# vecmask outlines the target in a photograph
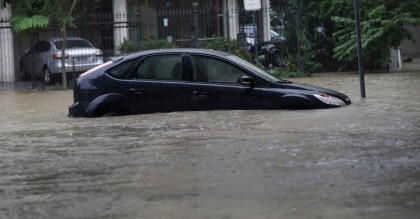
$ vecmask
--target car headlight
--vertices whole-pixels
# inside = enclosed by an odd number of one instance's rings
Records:
[[[337,106],[345,106],[346,104],[345,102],[338,98],[324,93],[321,93],[317,94],[313,94],[316,98],[327,104]]]

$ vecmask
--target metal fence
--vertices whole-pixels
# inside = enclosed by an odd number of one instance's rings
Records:
[[[67,37],[79,37],[87,40],[96,48],[100,49],[104,60],[122,53],[121,47],[127,42],[136,43],[160,39],[171,42],[177,47],[195,47],[195,39],[203,40],[224,36],[223,18],[224,14],[216,11],[192,10],[165,10],[148,14],[137,13],[125,14],[98,13],[92,14],[75,14],[75,28],[67,28]],[[45,72],[47,68],[51,71],[53,67],[46,65],[51,64],[51,60],[58,63],[61,55],[56,51],[47,52],[53,49],[51,45],[47,48],[43,45],[41,41],[62,37],[57,21],[52,20],[49,28],[40,30],[28,36],[19,35],[12,32],[8,17],[0,19],[0,53],[0,90],[40,88],[45,78]],[[66,54],[66,64],[70,58],[73,54]],[[78,74],[69,74],[70,78],[74,77]],[[75,58],[73,60],[80,61],[83,59]],[[72,73],[72,68],[67,70]],[[67,47],[67,52],[71,49]],[[29,73],[25,71],[34,71]]]
[[[170,8],[157,11],[151,9],[125,14],[99,13],[81,14],[75,14],[75,27],[67,27],[67,37],[80,37],[87,40],[96,48],[100,49],[104,61],[113,56],[119,55],[124,52],[121,48],[129,43],[135,43],[157,40],[172,42],[177,47],[198,47],[201,41],[210,40],[220,37],[226,37],[232,28],[237,28],[239,32],[246,32],[248,36],[253,35],[252,14],[243,10],[224,10],[220,8],[208,7],[199,7],[188,9],[178,9]],[[60,29],[57,21],[52,20],[49,28],[40,30],[28,36],[17,35],[12,32],[9,20],[1,17],[0,24],[1,59],[0,74],[0,90],[43,88],[46,74],[52,71],[52,67],[46,65],[52,61],[59,63],[61,54],[56,52],[46,53],[47,48],[43,48],[37,43],[43,40],[61,37]],[[296,12],[294,16],[286,7],[280,7],[274,10],[269,8],[261,9],[271,14],[276,14],[271,22],[272,30],[281,35],[285,34],[284,15],[288,16],[288,25],[295,27],[289,20],[296,20]],[[81,65],[82,58],[73,57],[70,53],[66,55],[66,63],[78,61]],[[229,19],[238,20],[239,26],[229,26]],[[288,39],[289,43],[296,45],[296,36]],[[75,74],[69,74],[70,79],[75,77],[82,71],[76,71]],[[74,69],[69,68],[66,72],[71,73]],[[5,36],[11,38],[5,40]],[[256,23],[260,23],[257,18]],[[29,55],[31,59],[28,61]]]

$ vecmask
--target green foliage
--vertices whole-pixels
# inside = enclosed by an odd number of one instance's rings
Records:
[[[17,33],[32,36],[40,29],[48,27],[50,23],[51,18],[55,18],[60,26],[60,31],[63,38],[66,39],[67,31],[67,26],[75,27],[74,20],[72,16],[72,13],[79,0],[68,0],[70,1],[62,0],[61,1],[55,0],[20,0],[16,2],[16,7],[13,8],[11,20],[12,29]],[[62,64],[62,76],[63,88],[67,87],[66,71],[64,66],[64,55],[61,60]],[[1,2],[1,4],[4,8],[5,3]],[[64,47],[62,53],[66,52]],[[9,4],[11,0],[6,0]]]
[[[287,70],[283,69],[274,68],[269,70],[268,69],[268,74],[269,73],[275,77],[280,79],[291,78],[309,77],[310,75],[309,73],[305,72],[300,72],[295,69],[296,70],[286,69]]]
[[[296,59],[295,64],[297,62],[299,66],[299,60],[300,62],[300,71],[302,71],[310,74],[314,72],[321,67],[321,65],[316,58],[316,51],[314,48],[314,44],[308,38],[305,34],[302,34],[300,38],[301,42],[301,48],[300,57],[296,56],[289,57],[292,59]]]
[[[201,47],[204,49],[208,49],[220,51],[229,52],[229,49],[227,39],[223,37],[218,38],[206,40],[201,42]],[[251,57],[249,53],[245,51],[240,50],[237,46],[237,42],[236,40],[232,40],[230,44],[231,44],[230,53],[231,53],[245,60],[250,61],[251,61]]]
[[[175,44],[169,42],[165,40],[159,39],[155,39],[153,40],[145,41],[141,41],[140,45],[140,49],[143,50],[161,49],[168,48],[174,48],[176,47]]]
[[[209,39],[201,42],[201,47],[205,49],[210,49],[220,51],[228,51],[228,44],[226,38],[220,37],[221,38]]]
[[[140,45],[137,43],[133,41],[130,41],[128,40],[126,38],[120,46],[120,52],[123,54],[127,54],[135,52],[140,51]]]
[[[390,50],[395,49],[399,46],[402,40],[412,38],[411,34],[403,27],[406,25],[413,25],[420,24],[419,11],[419,6],[417,1],[411,0],[404,1],[403,3],[391,1],[372,0],[360,4],[360,8],[362,41],[362,45],[364,52],[364,65],[367,70],[386,69],[391,61],[390,56]],[[349,1],[339,0],[325,1],[321,4],[321,10],[326,17],[331,17],[331,20],[340,28],[333,34],[335,42],[334,57],[338,60],[347,63],[355,63],[357,56],[355,25],[353,6]]]
[[[49,25],[50,18],[50,14],[48,10],[42,1],[36,0],[22,0],[16,2],[16,7],[13,11],[11,19],[11,23],[13,31],[17,33],[27,34],[29,35],[38,29],[45,28]]]
[[[147,41],[141,41],[140,44],[137,42],[132,41],[125,39],[121,45],[120,49],[121,53],[125,54],[146,50],[159,49],[172,48],[176,48],[175,44],[165,41],[167,40],[158,39],[154,39]]]
[[[51,86],[51,90],[56,91],[64,90],[65,88],[60,84],[62,83],[57,83],[59,82],[55,83],[55,84]]]
[[[289,78],[302,77],[309,76],[309,70],[306,72],[298,72],[297,65],[297,59],[295,56],[286,59],[286,69],[282,69],[276,68],[270,69],[268,72],[274,76],[280,78]],[[202,48],[228,52],[228,44],[226,38],[215,38],[217,39],[206,40],[201,43]],[[237,46],[237,41],[233,40],[231,43],[231,53],[243,59],[252,62],[251,56],[248,51],[244,51],[240,50]],[[259,56],[258,58],[259,62],[258,62],[257,66],[263,69],[265,67],[260,63],[264,62],[265,56]],[[302,64],[304,61],[304,57],[302,57]],[[309,63],[311,62],[306,62]]]
[[[71,14],[75,6],[79,0],[73,0],[69,2],[65,0],[61,1],[53,0],[20,0],[16,1],[16,5],[13,9],[11,20],[12,30],[17,33],[27,35],[31,35],[36,32],[40,29],[48,27],[50,23],[51,18],[55,18],[60,25],[62,31],[64,31],[66,26],[75,27],[74,20]]]
[[[397,48],[404,39],[412,39],[412,35],[403,27],[407,25],[416,25],[420,24],[420,6],[418,0],[393,1],[373,0],[359,2],[360,9],[362,40],[365,65],[367,70],[382,69],[386,68],[390,62],[390,50]],[[330,34],[333,36],[334,58],[344,66],[354,65],[357,60],[357,53],[353,1],[343,0],[289,0],[289,5],[299,11],[301,15],[300,27],[305,27],[312,23],[331,23],[335,24]],[[293,29],[288,34],[288,39],[297,31]],[[310,39],[309,32],[304,32]],[[312,40],[311,43],[316,43]],[[296,52],[292,51],[293,55]]]
[[[25,15],[19,14],[17,14],[13,16],[12,15],[11,20],[12,28],[14,32],[19,33],[26,33],[30,34],[31,30],[38,29],[48,27],[49,23],[49,17],[42,15],[35,15],[31,17],[29,17]]]

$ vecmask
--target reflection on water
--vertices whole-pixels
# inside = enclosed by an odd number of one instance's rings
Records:
[[[360,99],[358,76],[354,74],[320,74],[310,78],[294,79],[295,82],[311,84],[340,91],[350,96],[354,103],[344,108],[320,110],[305,110],[180,112],[90,119],[67,118],[67,108],[72,102],[72,91],[32,92],[0,92],[1,127],[0,136],[0,218],[248,218],[417,218],[420,212],[420,94],[420,73],[396,73],[392,74],[367,74],[366,79],[366,99]]]

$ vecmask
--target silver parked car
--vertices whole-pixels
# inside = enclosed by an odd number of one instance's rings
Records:
[[[54,38],[47,40],[42,40],[38,42],[29,50],[25,50],[25,53],[20,61],[20,66],[22,78],[28,80],[33,74],[38,78],[42,78],[46,84],[52,84],[61,78],[61,71],[62,67],[61,60],[62,53],[61,49],[63,42],[63,38]],[[103,63],[103,54],[101,50],[93,46],[90,42],[85,39],[77,37],[68,37],[66,41],[65,58],[65,66],[66,72],[73,73],[79,73],[84,72],[94,67]]]

